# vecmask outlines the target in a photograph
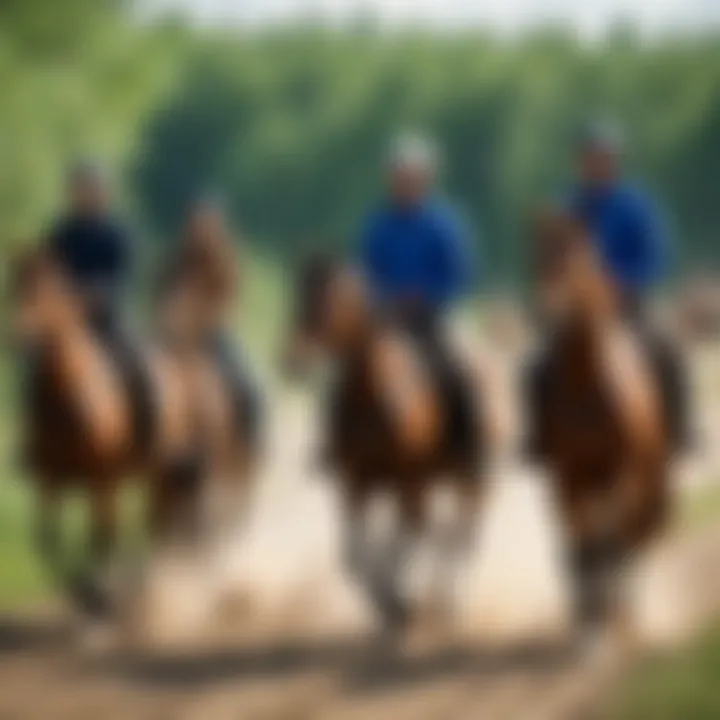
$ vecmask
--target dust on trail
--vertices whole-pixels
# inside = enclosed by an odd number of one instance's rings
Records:
[[[564,639],[567,611],[560,554],[561,544],[543,479],[505,453],[494,468],[486,508],[479,519],[477,548],[457,594],[459,618],[452,630],[412,639],[392,648],[377,643],[368,632],[374,624],[370,609],[342,573],[339,553],[340,517],[332,481],[313,470],[316,424],[310,406],[300,395],[284,396],[272,424],[267,463],[259,479],[253,514],[245,535],[233,550],[229,565],[245,604],[232,626],[203,631],[198,639],[167,654],[143,659],[93,653],[78,648],[62,618],[13,617],[0,625],[0,720],[39,718],[171,720],[342,720],[346,719],[471,720],[560,720],[573,717],[605,680],[605,670],[586,669]],[[713,581],[720,556],[720,529],[712,528],[664,542],[639,573],[635,598],[643,639],[653,642],[674,641],[720,607],[720,583]],[[693,488],[712,481],[714,443],[704,443],[708,453],[677,469],[684,487]],[[715,406],[703,414],[709,433],[718,431]]]

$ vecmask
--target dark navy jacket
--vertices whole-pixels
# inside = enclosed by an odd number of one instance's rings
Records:
[[[49,242],[51,250],[70,279],[81,292],[89,291],[103,296],[103,313],[113,315],[117,313],[132,272],[133,256],[130,240],[124,228],[113,219],[102,216],[68,216],[57,224],[51,232]]]
[[[360,261],[363,270],[377,298],[391,306],[410,300],[419,303],[432,312],[443,310],[468,291],[473,272],[468,238],[455,213],[443,201],[432,199],[415,206],[403,207],[387,205],[372,213],[366,223],[361,240]]]
[[[619,183],[606,188],[576,188],[571,191],[569,199],[570,210],[584,221],[592,233],[606,267],[623,289],[633,293],[641,292],[661,278],[668,260],[668,249],[665,232],[657,212],[645,195],[635,188]]]

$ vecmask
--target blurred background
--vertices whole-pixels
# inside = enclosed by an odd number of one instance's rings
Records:
[[[318,247],[346,251],[355,246],[362,215],[381,194],[388,141],[400,128],[416,128],[431,134],[443,149],[442,185],[468,221],[480,260],[479,295],[523,296],[527,288],[527,213],[537,198],[556,194],[569,179],[573,133],[581,122],[599,113],[619,119],[629,140],[628,166],[658,201],[672,236],[673,262],[666,289],[672,298],[697,281],[720,284],[720,2],[716,0],[552,1],[386,0],[4,0],[0,5],[0,252],[4,256],[41,236],[59,209],[67,163],[80,154],[98,157],[112,169],[122,210],[139,242],[145,273],[137,285],[138,313],[157,257],[178,237],[185,210],[197,193],[211,188],[223,195],[242,244],[247,286],[237,329],[247,353],[270,383],[269,363],[283,327],[287,271],[301,254]],[[34,557],[28,530],[29,503],[15,456],[16,383],[11,359],[4,355],[0,369],[0,608],[9,612],[51,605],[50,585]],[[702,684],[716,676],[720,646],[715,632],[707,632],[700,645],[666,658],[655,676],[644,674],[630,693],[641,697],[637,718],[720,717],[720,693]],[[688,501],[690,523],[720,521],[720,465],[704,463],[703,494]],[[720,394],[718,350],[705,348],[698,356],[704,369],[700,387],[709,403]],[[10,656],[0,632],[0,664]],[[261,717],[316,717],[277,713]]]

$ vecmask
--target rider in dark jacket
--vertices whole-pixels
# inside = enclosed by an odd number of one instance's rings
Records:
[[[110,212],[108,179],[102,169],[91,161],[84,160],[75,164],[68,173],[67,188],[68,199],[66,212],[51,229],[48,240],[48,248],[84,304],[89,325],[107,348],[125,378],[135,406],[137,435],[142,442],[149,442],[152,425],[152,403],[148,377],[138,350],[131,340],[123,323],[123,312],[134,270],[134,248],[126,228]]]
[[[68,208],[65,214],[51,229],[49,240],[50,250],[86,304],[88,318],[97,331],[103,334],[113,334],[119,326],[122,306],[133,271],[133,250],[129,236],[123,225],[109,213],[108,181],[99,167],[88,162],[82,162],[73,167],[68,177]]]

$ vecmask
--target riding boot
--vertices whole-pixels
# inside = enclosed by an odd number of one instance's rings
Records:
[[[665,413],[669,437],[673,448],[680,450],[688,449],[692,443],[689,421],[688,407],[689,403],[689,392],[687,371],[679,352],[667,339],[654,334],[649,340],[649,347],[651,358],[658,378],[661,398]]]
[[[229,339],[222,334],[218,334],[213,340],[213,349],[214,355],[226,380],[232,389],[236,414],[237,425],[245,432],[249,447],[256,448],[261,440],[262,406],[260,395],[257,385],[251,378],[251,374],[243,356],[232,345]]]
[[[547,398],[547,387],[548,375],[547,368],[548,358],[542,354],[532,359],[525,371],[524,384],[524,396],[526,400],[526,414],[527,420],[525,445],[523,454],[530,460],[538,460],[543,452],[541,436],[542,414]]]
[[[109,349],[113,361],[117,364],[130,396],[134,419],[134,438],[137,445],[143,453],[149,451],[155,441],[157,410],[155,403],[154,390],[148,369],[137,342],[132,339],[118,318],[113,315],[105,314],[91,320],[95,332]]]
[[[443,337],[439,318],[433,313],[427,312],[418,314],[405,320],[404,325],[416,341],[438,380],[439,390],[444,400],[449,447],[465,470],[471,473],[476,471],[482,453],[480,446],[481,437],[480,428],[481,413],[476,404],[477,394],[472,391],[470,378],[463,372],[459,362],[453,355],[448,343]]]
[[[690,393],[688,373],[679,350],[668,338],[653,330],[646,319],[642,301],[636,293],[628,293],[623,300],[623,314],[630,324],[636,327],[646,346],[657,378],[670,441],[673,448],[681,451],[690,448],[693,442],[689,417],[689,401]]]
[[[678,350],[666,342],[658,342],[656,347],[655,354],[662,396],[667,414],[668,431],[674,447],[679,450],[687,450],[692,443],[688,417],[688,404],[689,393],[687,373]]]
[[[481,439],[480,424],[481,413],[476,404],[476,395],[471,392],[468,386],[468,379],[463,376],[459,368],[453,367],[448,362],[444,383],[447,394],[449,411],[448,425],[452,434],[451,440],[461,462],[468,472],[475,473],[482,454],[480,446]]]

